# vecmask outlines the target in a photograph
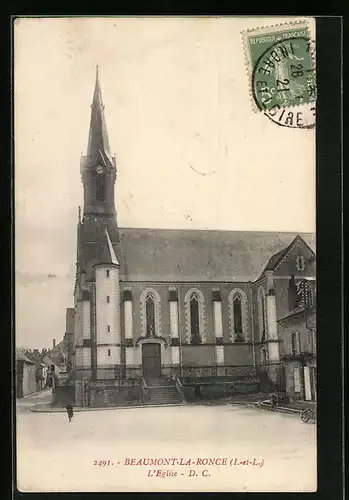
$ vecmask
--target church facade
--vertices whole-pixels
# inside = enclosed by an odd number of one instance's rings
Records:
[[[139,399],[145,388],[164,383],[173,384],[179,391],[202,384],[216,386],[238,380],[256,381],[262,371],[272,383],[285,386],[282,369],[284,352],[283,327],[279,320],[290,314],[290,282],[306,281],[315,301],[315,270],[314,235],[224,231],[122,228],[118,226],[114,190],[117,174],[117,164],[110,151],[99,79],[97,72],[92,108],[87,154],[81,160],[80,170],[84,193],[84,205],[78,219],[76,277],[74,291],[74,326],[72,358],[72,380],[75,387],[75,405],[97,405],[98,398],[110,404],[125,401],[130,394]]]

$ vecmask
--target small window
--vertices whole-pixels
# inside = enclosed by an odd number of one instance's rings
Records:
[[[305,267],[305,258],[302,256],[298,256],[296,260],[296,266],[298,271],[304,271]]]
[[[108,325],[107,328],[108,332],[110,332],[110,325]]]
[[[294,367],[294,389],[295,393],[300,393],[301,391],[301,384],[300,371],[300,367]]]
[[[106,277],[109,278],[110,272],[109,270],[106,270]]]
[[[108,349],[108,356],[111,356],[111,351],[112,350]]]
[[[292,355],[299,355],[301,350],[300,339],[300,332],[295,332],[291,334],[291,351]]]
[[[110,296],[107,296],[107,303],[110,303]]]
[[[311,353],[315,353],[316,351],[316,339],[315,330],[311,329],[308,332],[308,346],[309,350]]]

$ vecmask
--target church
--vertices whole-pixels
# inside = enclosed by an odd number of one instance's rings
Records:
[[[110,151],[99,77],[97,71],[93,99],[87,153],[81,159],[80,169],[84,195],[83,210],[78,216],[76,276],[74,291],[74,308],[70,309],[73,322],[70,381],[76,406],[112,406],[137,402],[161,403],[191,400],[199,393],[215,396],[233,390],[240,392],[257,390],[262,382],[283,388],[286,384],[282,358],[286,355],[282,320],[298,305],[289,305],[294,283],[306,283],[314,304],[316,282],[315,235],[309,234],[139,228],[123,228],[118,225],[114,190],[117,179],[117,164]]]

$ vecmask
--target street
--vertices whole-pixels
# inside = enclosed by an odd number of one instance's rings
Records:
[[[34,413],[29,410],[33,404],[50,400],[50,390],[17,402],[17,486],[20,491],[27,492],[50,491],[71,492],[88,491],[92,492],[145,491],[226,491],[235,492],[316,491],[316,425],[305,424],[296,416],[236,405],[216,406],[193,406],[117,409],[94,411],[77,411],[71,423],[64,412],[48,413]]]

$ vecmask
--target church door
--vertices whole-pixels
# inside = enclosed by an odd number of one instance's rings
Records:
[[[142,356],[143,374],[144,378],[155,378],[161,376],[161,347],[160,343],[146,343],[142,345]]]

